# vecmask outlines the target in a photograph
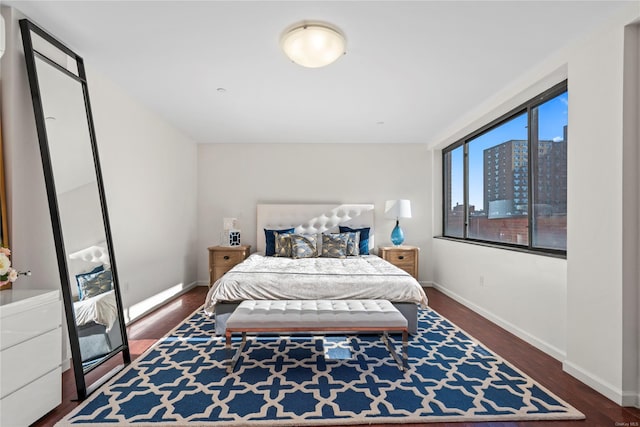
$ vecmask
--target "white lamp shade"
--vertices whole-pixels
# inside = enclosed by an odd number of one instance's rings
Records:
[[[407,218],[411,218],[411,207],[410,200],[403,199],[399,200],[390,200],[386,201],[385,206],[385,216],[390,219]]]
[[[326,25],[314,24],[307,24],[292,29],[286,32],[281,39],[281,46],[286,55],[295,63],[308,68],[317,68],[325,66],[332,63],[345,53],[346,44],[344,36],[335,29]]]

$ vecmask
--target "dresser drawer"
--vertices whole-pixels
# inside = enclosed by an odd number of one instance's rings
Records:
[[[62,317],[60,302],[58,300],[42,304],[28,310],[1,318],[2,326],[0,333],[0,350],[3,350],[42,334],[45,332],[61,325]]]
[[[61,403],[62,374],[60,366],[5,397],[0,400],[0,425],[4,427],[9,427],[28,426]]]
[[[245,253],[242,251],[227,251],[223,252],[219,251],[215,251],[213,255],[213,263],[216,268],[223,268],[225,267],[230,268],[241,262],[245,259]]]
[[[22,343],[15,345],[0,352],[0,375],[2,383],[1,398],[5,397],[42,376],[61,365],[61,329],[58,324],[55,329]]]

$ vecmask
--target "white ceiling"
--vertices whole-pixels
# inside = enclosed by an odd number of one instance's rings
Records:
[[[322,1],[254,1],[31,2],[7,1],[85,58],[85,64],[118,83],[123,89],[200,143],[342,143],[429,143],[456,120],[559,49],[590,32],[628,2],[610,1],[494,1]],[[303,20],[325,21],[338,26],[347,36],[347,54],[325,69],[307,69],[291,63],[279,49],[279,38],[283,29]]]

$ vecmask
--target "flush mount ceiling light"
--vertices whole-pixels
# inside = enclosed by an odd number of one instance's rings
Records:
[[[317,24],[307,23],[295,26],[284,33],[281,39],[281,46],[286,55],[295,63],[302,66],[310,68],[318,68],[331,64],[341,56],[346,53],[346,43],[344,35],[337,29],[326,24]]]

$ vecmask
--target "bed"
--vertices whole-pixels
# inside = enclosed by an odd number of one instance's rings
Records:
[[[224,335],[226,320],[243,300],[312,299],[386,299],[392,302],[408,320],[410,333],[416,333],[418,308],[427,304],[427,298],[420,284],[412,276],[372,253],[375,239],[374,220],[374,204],[288,205],[259,204],[257,208],[257,252],[230,270],[213,284],[205,301],[205,313],[216,318],[216,334]],[[304,236],[316,236],[318,241],[322,241],[322,234],[341,234],[345,230],[365,230],[369,229],[368,241],[360,241],[360,252],[369,254],[341,257],[312,257],[295,258],[284,256],[267,256],[269,243],[263,230],[293,230],[290,234]]]
[[[71,284],[77,284],[71,288],[74,303],[74,316],[79,338],[83,366],[88,367],[112,351],[112,349],[122,344],[118,322],[117,304],[113,288],[106,242],[101,242],[70,254],[68,262]]]

